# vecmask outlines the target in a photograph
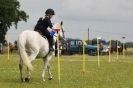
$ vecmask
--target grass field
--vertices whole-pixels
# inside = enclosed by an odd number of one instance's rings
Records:
[[[82,56],[77,55],[71,56],[62,56],[61,59],[61,79],[60,83],[58,82],[57,59],[55,58],[52,59],[50,63],[51,63],[51,70],[55,79],[51,80],[46,79],[46,80],[44,83],[41,79],[41,75],[43,66],[43,63],[41,59],[35,59],[37,60],[33,61],[34,71],[32,71],[31,80],[29,83],[21,83],[20,79],[19,79],[18,60],[18,56],[15,54],[12,55],[10,55],[10,59],[8,61],[7,56],[8,55],[0,55],[0,88],[133,88],[133,55],[122,57],[124,56],[119,56],[119,58],[117,61],[116,56],[117,55],[113,55],[111,58],[111,62],[109,64],[108,60],[108,56],[100,56],[100,67],[98,67],[97,62],[97,57],[93,56],[86,56],[86,61],[85,72],[83,75],[82,68]],[[46,78],[48,78],[47,74],[46,73]]]

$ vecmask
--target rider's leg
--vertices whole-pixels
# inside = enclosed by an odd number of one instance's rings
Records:
[[[49,45],[50,51],[54,51],[53,47],[54,43],[52,35],[50,38],[49,36]]]
[[[44,35],[48,38],[49,45],[50,51],[54,51],[53,47],[54,43],[53,36],[51,36],[49,31],[47,30],[46,30]]]

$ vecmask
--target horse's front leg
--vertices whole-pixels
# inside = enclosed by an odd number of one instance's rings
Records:
[[[48,59],[47,61],[45,57],[43,60],[44,64],[42,75],[42,80],[45,81],[45,72],[47,68],[48,63]]]
[[[50,67],[49,62],[51,58],[51,56],[49,57],[43,58],[44,64],[44,66],[42,74],[42,80],[45,81],[45,72],[48,68],[49,79],[52,79],[52,75],[50,71]]]
[[[53,79],[50,69],[50,64],[48,64],[47,68],[48,70],[49,80]]]
[[[20,58],[19,66],[20,74],[20,78],[22,82],[24,81],[23,78],[22,70],[23,68],[23,63],[21,59]]]

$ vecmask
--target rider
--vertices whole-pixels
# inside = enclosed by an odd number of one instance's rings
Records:
[[[44,36],[46,36],[48,40],[49,44],[50,51],[54,51],[53,46],[54,42],[53,41],[53,35],[51,35],[51,34],[47,29],[49,26],[52,30],[53,28],[53,26],[50,19],[54,16],[52,15],[55,15],[55,13],[53,9],[47,9],[45,13],[45,18],[43,19],[44,18],[39,18],[39,19],[36,25],[34,30],[37,31]]]

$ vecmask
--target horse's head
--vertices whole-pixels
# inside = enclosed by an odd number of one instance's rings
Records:
[[[54,24],[54,28],[56,31],[57,32],[58,32],[59,39],[64,39],[65,38],[64,33],[63,26],[63,22],[62,21],[59,23]]]

